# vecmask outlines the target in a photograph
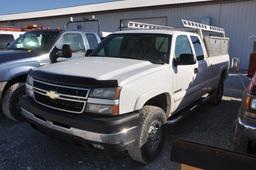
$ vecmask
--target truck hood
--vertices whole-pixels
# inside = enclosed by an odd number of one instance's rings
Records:
[[[49,65],[45,67],[40,68],[40,71],[57,74],[62,75],[81,77],[92,78],[98,80],[117,80],[119,85],[122,85],[128,82],[137,78],[153,72],[158,71],[162,68],[162,65],[153,64],[147,61],[136,60],[132,59],[122,59],[118,58],[100,57],[85,57],[87,58],[77,59],[71,60],[54,64]]]
[[[4,51],[0,51],[0,64],[7,62],[14,61],[12,60],[24,59],[32,57],[34,54],[34,53],[24,50],[2,50]]]

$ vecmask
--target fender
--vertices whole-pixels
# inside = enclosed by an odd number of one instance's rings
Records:
[[[22,75],[27,75],[27,74],[30,69],[37,68],[33,66],[23,66],[21,67],[14,68],[10,70],[9,69],[8,81],[12,80],[13,79]]]
[[[167,90],[159,89],[153,89],[149,91],[148,91],[145,93],[139,96],[136,102],[135,107],[134,109],[137,110],[141,110],[146,103],[146,102],[155,97],[162,94],[168,94],[166,95],[170,98],[168,100],[167,98],[167,103],[168,101],[172,104],[170,105],[173,106],[173,101],[170,94]],[[173,108],[169,109],[172,110],[172,109]]]

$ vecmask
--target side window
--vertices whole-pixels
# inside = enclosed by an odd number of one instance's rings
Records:
[[[175,52],[175,56],[177,59],[183,54],[191,54],[191,55],[193,54],[189,41],[188,37],[184,35],[180,35],[182,36],[178,36],[176,40]]]
[[[90,48],[91,49],[95,49],[97,47],[98,43],[97,39],[95,35],[91,33],[86,33],[86,37],[88,41]]]
[[[83,39],[81,35],[77,33],[67,33],[66,35],[65,33],[57,43],[56,47],[59,49],[62,49],[63,45],[66,44],[70,45],[71,48],[73,52],[85,52],[85,48]]]
[[[197,60],[200,61],[200,60],[204,60],[204,54],[202,46],[198,37],[194,36],[191,36],[191,38],[195,51]]]
[[[14,40],[14,39],[13,35],[9,34],[0,34],[0,49],[7,48],[7,44],[13,42]]]

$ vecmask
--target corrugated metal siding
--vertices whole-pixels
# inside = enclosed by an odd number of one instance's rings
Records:
[[[103,13],[95,14],[96,18],[100,20],[101,25],[101,29],[105,31],[116,31],[120,25],[120,21],[124,19],[141,18],[153,18],[157,17],[162,18],[167,17],[167,25],[178,27],[182,27],[181,19],[186,19],[195,21],[199,21],[204,17],[211,17],[212,21],[212,25],[219,26],[225,28],[227,35],[231,38],[230,45],[230,53],[231,57],[239,57],[241,60],[242,68],[247,68],[248,66],[250,53],[252,50],[253,45],[253,41],[256,41],[256,38],[249,40],[248,39],[252,34],[256,35],[256,21],[255,23],[256,13],[255,11],[256,7],[256,1],[255,0],[251,1],[247,1],[231,3],[211,4],[206,5],[175,7],[169,7],[158,9],[136,10],[121,12]],[[19,26],[25,26],[29,24],[35,23],[47,26],[55,27],[59,26],[63,26],[69,19],[69,16],[64,17],[60,17],[44,19],[37,19],[22,21],[18,21],[13,24]],[[73,17],[76,19],[89,18],[92,16],[90,15],[77,15]]]

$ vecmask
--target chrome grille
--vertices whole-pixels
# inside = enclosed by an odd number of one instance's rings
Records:
[[[65,86],[43,82],[38,80],[34,80],[33,90],[34,92],[34,100],[38,103],[44,106],[54,109],[71,113],[80,114],[84,112],[86,106],[86,102],[89,94],[89,89],[80,88]]]

